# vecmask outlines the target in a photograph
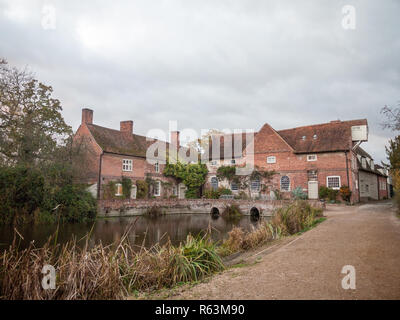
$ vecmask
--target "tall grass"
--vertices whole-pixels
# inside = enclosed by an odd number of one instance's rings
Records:
[[[16,240],[10,247],[1,254],[0,281],[0,299],[120,299],[138,290],[151,290],[174,286],[181,282],[197,281],[224,268],[221,258],[217,255],[215,245],[208,235],[201,237],[194,237],[190,235],[180,246],[174,247],[169,243],[164,246],[157,245],[149,249],[142,248],[138,251],[124,239],[118,245],[110,246],[104,246],[100,244],[90,247],[87,242],[83,248],[79,247],[74,239],[62,246],[53,244],[50,239],[42,248],[36,248],[32,242],[27,249],[19,250]],[[41,272],[42,268],[46,263],[55,266],[57,278],[56,289],[43,290],[41,283],[43,276]]]
[[[295,234],[309,228],[314,225],[316,218],[322,216],[322,210],[312,207],[306,202],[306,201],[298,200],[289,205],[276,210],[272,219],[268,222],[263,223],[249,232],[245,232],[241,228],[235,227],[229,233],[227,238],[218,249],[220,254],[224,256],[235,252],[242,251],[254,248],[262,243],[276,239],[281,237]]]

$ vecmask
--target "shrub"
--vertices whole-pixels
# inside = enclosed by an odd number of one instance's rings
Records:
[[[344,185],[342,186],[341,187],[339,191],[341,198],[345,201],[349,202],[351,197],[352,193],[349,188],[349,187]]]
[[[212,189],[209,189],[205,190],[204,195],[205,198],[210,199],[219,199],[221,195],[232,195],[232,191],[230,189],[221,187],[216,190]]]
[[[44,222],[49,223],[57,220],[73,222],[82,221],[94,218],[97,210],[96,201],[86,189],[87,186],[74,184],[67,179],[63,178],[52,179],[48,173],[46,177],[39,169],[18,166],[16,167],[6,167],[0,168],[0,224],[16,224],[26,222]]]
[[[303,200],[307,199],[308,196],[307,195],[303,190],[301,187],[297,187],[292,191],[292,195],[295,200]]]
[[[339,191],[337,190],[332,189],[325,186],[320,186],[319,189],[319,198],[322,199],[333,201],[336,201]]]
[[[136,181],[137,191],[137,198],[139,199],[143,199],[148,197],[148,192],[149,188],[147,182],[143,180],[138,180]]]

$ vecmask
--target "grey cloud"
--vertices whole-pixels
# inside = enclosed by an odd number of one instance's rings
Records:
[[[80,109],[85,106],[95,109],[95,122],[117,128],[121,119],[133,119],[136,132],[144,134],[151,128],[168,128],[168,120],[178,120],[179,128],[253,128],[257,130],[266,122],[279,129],[339,119],[367,118],[370,125],[370,141],[362,146],[378,161],[385,159],[383,142],[395,134],[380,127],[383,120],[378,111],[386,104],[395,104],[400,98],[400,50],[399,23],[400,3],[394,0],[379,2],[371,0],[352,1],[357,13],[357,30],[346,31],[341,27],[342,7],[349,1],[181,1],[120,1],[113,3],[106,1],[0,1],[0,54],[19,67],[29,65],[40,80],[53,86],[57,97],[63,102],[65,119],[76,129],[80,121]],[[40,23],[42,5],[52,3],[57,11],[57,30],[42,30]],[[5,13],[18,3],[28,11],[25,18],[18,19]]]

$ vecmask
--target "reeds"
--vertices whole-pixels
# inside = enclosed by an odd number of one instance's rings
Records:
[[[16,241],[5,251],[1,255],[0,280],[0,299],[33,299],[37,300],[48,299],[121,299],[135,291],[152,290],[173,286],[179,283],[197,281],[224,268],[221,258],[217,255],[215,245],[207,235],[200,237],[189,236],[179,247],[174,247],[169,243],[164,246],[157,245],[149,249],[142,248],[137,250],[127,242],[125,236],[119,245],[107,246],[100,244],[93,246],[86,245],[82,248],[78,246],[76,240],[72,240],[64,245],[53,245],[50,240],[42,248],[36,248],[32,242],[27,249],[19,250]],[[45,264],[51,264],[56,270],[56,289],[43,289],[41,283],[44,275],[40,272]]]
[[[219,253],[224,256],[235,252],[248,250],[256,247],[261,244],[281,237],[295,234],[313,226],[316,217],[322,216],[322,211],[323,210],[311,207],[306,201],[298,200],[289,205],[281,208],[277,209],[271,221],[262,223],[256,228],[248,232],[245,232],[240,228],[235,227],[229,232],[228,237],[222,244],[219,249]]]

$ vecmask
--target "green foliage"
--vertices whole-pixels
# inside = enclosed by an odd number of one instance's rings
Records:
[[[217,171],[216,175],[219,180],[223,180],[225,179],[230,182],[232,182],[236,176],[236,167],[234,166],[220,166],[217,170]]]
[[[185,197],[190,198],[199,198],[199,190],[201,186],[205,183],[208,172],[207,166],[201,163],[191,164],[186,164],[179,162],[175,164],[167,163],[164,169],[163,174],[168,177],[173,177],[179,182],[183,182],[187,188],[185,195]]]
[[[128,178],[124,177],[123,177],[121,181],[123,192],[123,196],[125,199],[129,199],[131,195],[132,184],[132,180]]]
[[[0,167],[0,224],[8,224],[34,221],[39,222],[53,222],[57,220],[73,222],[82,221],[95,218],[96,212],[96,201],[86,189],[86,186],[80,185],[74,185],[70,182],[63,179],[58,176],[56,178],[52,176],[53,169],[49,168],[47,176],[38,169],[30,168],[20,165],[15,167]]]
[[[28,166],[47,161],[57,156],[60,141],[65,140],[72,135],[72,128],[66,124],[61,114],[62,109],[60,101],[52,97],[53,90],[51,86],[47,86],[34,78],[33,75],[25,71],[9,67],[4,61],[0,61],[0,138],[0,160],[6,165],[22,164]]]
[[[136,181],[137,191],[137,196],[135,196],[139,199],[143,199],[147,197],[148,195],[148,190],[149,188],[147,182],[142,180],[138,180]]]
[[[341,187],[339,191],[341,198],[345,201],[349,202],[351,197],[352,193],[349,188],[349,187],[344,185],[342,186]]]
[[[307,199],[308,195],[305,193],[301,187],[297,187],[292,191],[292,195],[295,200],[303,200]]]
[[[339,191],[340,190],[335,190],[327,187],[325,186],[320,186],[319,189],[319,198],[322,199],[333,201],[336,201]]]
[[[213,189],[209,189],[205,190],[204,194],[204,198],[209,199],[219,199],[221,195],[231,195],[232,193],[232,191],[230,189],[221,187],[215,190]]]

